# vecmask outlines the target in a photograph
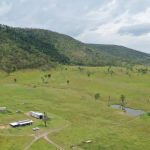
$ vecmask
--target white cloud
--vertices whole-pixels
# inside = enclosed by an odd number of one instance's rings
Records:
[[[14,1],[6,0],[0,0],[0,23],[9,25],[25,27],[30,27],[43,28],[52,30],[73,36],[74,37],[85,42],[96,43],[103,43],[123,45],[141,50],[150,53],[150,41],[149,29],[148,25],[150,24],[149,18],[150,18],[150,0],[143,0],[141,3],[141,0],[93,0],[75,0],[77,1],[69,0],[39,0],[41,1],[33,0],[12,0]],[[128,34],[127,31],[122,34],[118,31],[127,27],[130,32],[134,32],[134,34]],[[147,32],[143,29],[147,28]],[[147,24],[147,27],[143,26]],[[133,28],[136,27],[136,30]]]
[[[150,29],[149,19],[150,17],[150,8],[148,8],[146,4],[144,8],[144,9],[139,11],[139,13],[136,9],[133,14],[132,9],[131,5],[128,9],[124,9],[125,5],[120,5],[117,0],[112,2],[114,3],[112,4],[110,9],[104,9],[108,7],[110,3],[106,6],[101,7],[99,10],[95,11],[95,13],[92,11],[89,16],[92,14],[92,19],[95,18],[94,21],[97,19],[97,25],[99,21],[100,23],[100,18],[104,21],[91,30],[86,30],[80,34],[77,38],[85,42],[96,43],[115,44],[124,45],[139,50],[150,53],[150,33],[149,35]],[[126,34],[124,31],[124,34],[120,34],[119,31],[126,27],[130,27],[129,32],[126,30]],[[118,8],[120,7],[124,7],[122,9]],[[128,34],[130,33],[128,32],[133,33],[132,34]],[[126,4],[125,1],[124,4]]]
[[[5,2],[1,2],[0,5],[0,17],[5,15],[10,11],[12,6],[10,5],[12,4],[8,4]]]

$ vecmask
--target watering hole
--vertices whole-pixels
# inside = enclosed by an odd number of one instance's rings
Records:
[[[141,115],[145,113],[143,110],[130,108],[126,107],[124,109],[126,113],[130,116],[132,116],[136,117]],[[111,105],[112,108],[122,110],[122,106],[120,105]]]

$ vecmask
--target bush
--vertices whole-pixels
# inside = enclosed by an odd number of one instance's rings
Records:
[[[100,99],[100,94],[98,93],[96,93],[94,97],[95,97],[95,101],[96,100]]]
[[[150,116],[150,112],[147,112],[147,115]]]

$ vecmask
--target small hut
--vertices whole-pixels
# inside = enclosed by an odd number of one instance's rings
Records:
[[[2,112],[6,111],[6,107],[0,107],[0,112]]]
[[[39,119],[43,119],[44,118],[44,114],[43,113],[31,111],[30,114],[32,117]]]

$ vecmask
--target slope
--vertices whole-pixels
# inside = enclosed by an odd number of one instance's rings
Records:
[[[138,64],[149,64],[150,60],[150,55],[130,49],[124,47],[111,45],[100,45],[86,44],[72,38],[72,37],[47,30],[38,29],[20,28],[15,28],[3,25],[0,25],[0,68],[7,71],[12,71],[17,69],[28,68],[39,68],[44,66],[53,67],[56,63],[74,65],[98,66],[110,65],[119,66],[125,63]]]

